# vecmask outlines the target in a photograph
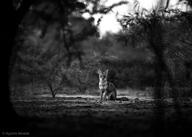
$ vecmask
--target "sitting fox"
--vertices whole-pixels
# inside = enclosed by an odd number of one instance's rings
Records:
[[[117,94],[116,89],[113,83],[112,83],[108,81],[107,82],[108,73],[108,69],[105,71],[101,71],[99,68],[98,72],[99,76],[99,81],[100,97],[100,101],[111,100],[116,100],[116,98]]]

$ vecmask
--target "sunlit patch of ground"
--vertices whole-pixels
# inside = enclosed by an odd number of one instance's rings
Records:
[[[148,93],[150,92],[137,90],[129,89],[119,89],[118,88],[117,93],[118,98],[126,97],[130,99],[133,99],[138,98],[142,100],[151,100],[153,99],[152,94]],[[74,97],[89,98],[99,98],[99,91],[96,91],[92,92],[88,92],[88,94],[84,93],[85,94],[74,93],[76,94],[71,93],[73,94],[69,94],[70,92],[68,94],[64,93],[60,93],[55,96],[60,97]],[[50,92],[47,92],[43,94],[37,94],[36,98],[37,97],[51,97],[51,96]]]

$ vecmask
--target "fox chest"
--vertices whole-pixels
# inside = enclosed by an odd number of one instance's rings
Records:
[[[107,81],[99,81],[99,88],[100,90],[107,89],[108,85]]]

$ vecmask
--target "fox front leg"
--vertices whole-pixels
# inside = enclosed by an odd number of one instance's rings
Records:
[[[104,92],[102,89],[100,92],[100,102],[104,101],[103,100],[103,96]]]
[[[106,101],[106,90],[103,94],[103,100]]]
[[[100,102],[102,102],[103,98],[103,92],[101,90],[100,95]]]

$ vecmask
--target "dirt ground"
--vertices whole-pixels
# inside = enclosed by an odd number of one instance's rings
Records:
[[[17,113],[18,114],[28,119],[26,129],[30,131],[30,136],[57,136],[82,137],[87,136],[91,137],[108,136],[116,136],[139,137],[139,136],[146,137],[178,135],[182,135],[186,134],[192,130],[192,106],[191,99],[182,100],[180,104],[181,112],[178,116],[175,110],[173,102],[170,100],[165,100],[162,109],[160,109],[155,105],[155,101],[152,99],[143,98],[127,97],[122,96],[116,101],[98,102],[100,96],[76,95],[57,95],[56,99],[48,95],[44,95],[33,98],[17,99],[13,99],[12,102]]]

